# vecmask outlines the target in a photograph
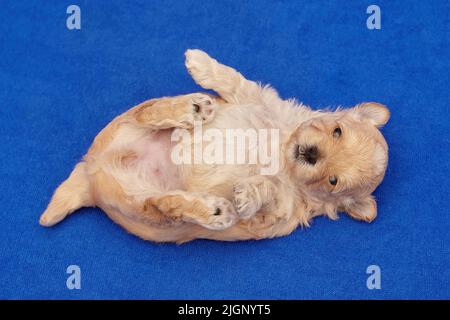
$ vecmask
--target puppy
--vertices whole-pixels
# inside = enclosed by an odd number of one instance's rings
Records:
[[[390,114],[386,107],[377,103],[363,103],[352,108],[333,111],[315,111],[292,100],[282,100],[274,89],[248,80],[235,70],[218,62],[200,50],[187,50],[185,65],[193,78],[202,88],[214,90],[218,96],[200,93],[145,101],[116,118],[99,133],[82,161],[76,165],[69,178],[57,188],[50,203],[40,219],[41,226],[52,226],[80,207],[99,206],[112,219],[130,232],[144,239],[159,242],[184,242],[199,238],[231,241],[277,237],[289,234],[298,226],[308,226],[313,216],[324,215],[336,220],[338,211],[346,212],[355,219],[370,222],[377,216],[376,202],[371,194],[383,179],[388,161],[388,146],[379,129],[388,121]],[[178,143],[174,137],[175,132],[193,133],[200,126],[203,130],[214,129],[216,133],[223,133],[230,129],[271,130],[279,135],[261,139],[276,146],[272,153],[278,155],[275,174],[263,174],[265,166],[258,162],[234,164],[192,161],[192,150],[198,142]],[[175,148],[179,152],[189,151],[185,162],[174,161]],[[234,151],[243,152],[248,157],[251,148],[238,148]],[[201,142],[207,146],[211,144],[211,138],[201,137]]]

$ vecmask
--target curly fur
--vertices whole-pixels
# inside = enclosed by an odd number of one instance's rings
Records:
[[[186,67],[196,82],[205,89],[211,89],[218,93],[218,97],[201,93],[146,101],[119,116],[100,132],[82,161],[75,168],[71,175],[56,191],[48,207],[41,217],[40,223],[45,226],[54,225],[79,208],[85,206],[99,206],[111,218],[130,232],[148,240],[160,242],[172,241],[180,243],[198,238],[225,240],[259,239],[287,235],[299,226],[308,226],[313,217],[324,214],[336,220],[338,211],[346,212],[355,219],[371,222],[377,215],[376,202],[371,194],[383,179],[387,164],[387,145],[378,128],[389,120],[389,110],[379,103],[363,103],[352,108],[333,111],[315,111],[293,100],[282,100],[274,89],[248,80],[235,70],[221,64],[200,50],[187,50],[186,55]],[[271,176],[260,176],[260,164],[229,165],[225,164],[174,164],[169,157],[174,145],[170,138],[175,128],[193,129],[196,120],[202,122],[204,129],[213,128],[222,132],[228,129],[278,129],[280,133],[280,160],[278,174]],[[317,149],[317,163],[312,164],[302,158],[300,151],[312,145]],[[332,133],[338,127],[343,134],[339,136]],[[330,183],[330,177],[336,177],[337,184]]]

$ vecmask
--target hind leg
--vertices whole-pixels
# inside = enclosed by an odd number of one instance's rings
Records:
[[[88,179],[86,171],[86,162],[79,162],[70,175],[56,190],[47,208],[40,218],[40,224],[44,226],[52,226],[65,218],[65,217],[81,207],[92,206],[93,204],[93,200],[91,196]]]
[[[215,100],[212,96],[201,93],[196,93],[187,95],[165,98],[155,99],[146,101],[135,107],[130,113],[132,120],[136,125],[157,129],[180,128],[191,128],[195,125],[210,122],[214,117],[217,107]]]
[[[238,217],[234,208],[231,202],[224,198],[204,193],[193,193],[181,191],[176,191],[159,197],[146,199],[144,208],[156,208],[165,215],[175,220],[180,221],[195,223],[212,230],[222,230],[231,226],[236,222]]]

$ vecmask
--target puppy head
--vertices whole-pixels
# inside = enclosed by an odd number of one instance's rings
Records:
[[[291,135],[287,144],[287,164],[291,174],[299,184],[299,188],[313,198],[325,203],[329,215],[333,216],[337,210],[345,211],[354,218],[370,222],[376,217],[377,212],[376,203],[371,194],[381,182],[386,170],[388,159],[388,148],[385,140],[378,128],[384,125],[391,115],[386,107],[377,103],[364,103],[352,108],[329,113],[323,113],[300,125]]]

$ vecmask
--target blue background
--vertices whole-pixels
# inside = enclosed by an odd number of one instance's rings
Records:
[[[450,5],[448,1],[375,1],[382,9],[382,29],[370,31],[366,27],[368,1],[0,1],[0,193],[2,201],[0,236],[0,298],[210,298],[291,298],[369,298],[450,298],[449,111]],[[183,245],[146,243],[122,230],[97,209],[83,209],[52,229],[41,228],[37,221],[58,184],[64,180],[87,149],[98,131],[115,116],[145,99],[200,91],[185,71],[183,53],[188,48],[201,48],[224,63],[235,67],[249,78],[272,84],[284,98],[294,97],[314,107],[351,106],[364,101],[377,101],[388,105],[393,116],[383,131],[390,146],[390,160],[386,178],[375,194],[378,200],[379,217],[371,224],[357,222],[344,215],[336,222],[323,218],[316,219],[311,228],[296,231],[288,237],[272,240],[228,243],[201,240]],[[82,30],[69,31],[66,27],[66,7],[74,3],[81,7]],[[81,290],[67,290],[66,285],[66,267],[73,264],[80,265],[82,274]],[[382,290],[368,290],[366,268],[372,264],[380,265]]]

